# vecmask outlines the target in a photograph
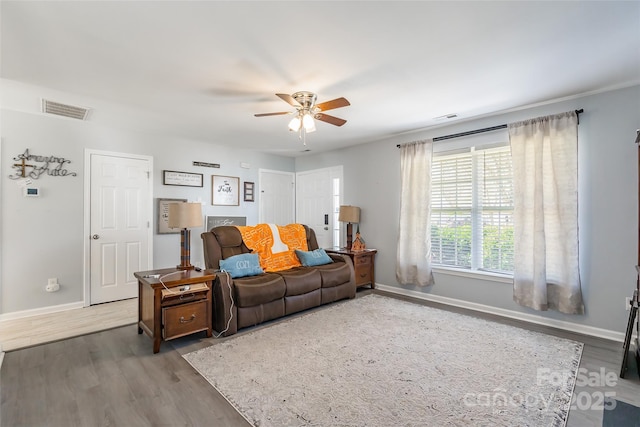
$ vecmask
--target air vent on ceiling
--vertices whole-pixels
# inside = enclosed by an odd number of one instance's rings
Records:
[[[60,103],[44,99],[42,99],[42,112],[81,120],[86,120],[90,109]]]
[[[458,117],[457,114],[453,113],[452,113],[441,116],[435,117],[434,116],[433,120],[444,120],[456,118]]]

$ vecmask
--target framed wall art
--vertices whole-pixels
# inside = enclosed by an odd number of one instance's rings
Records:
[[[229,206],[239,206],[239,177],[212,175],[212,205]]]
[[[206,216],[206,231],[210,231],[213,228],[219,226],[246,226],[246,217],[240,217],[218,216]]]
[[[187,202],[187,199],[176,199],[158,198],[157,226],[157,230],[158,234],[165,234],[180,233],[180,229],[176,228],[172,229],[168,227],[168,220],[169,204],[179,202]]]
[[[187,186],[194,187],[203,187],[203,174],[195,173],[183,172],[167,170],[163,170],[163,184],[166,185]]]
[[[252,182],[246,182],[245,180],[244,185],[244,201],[249,202],[254,202],[254,183]]]

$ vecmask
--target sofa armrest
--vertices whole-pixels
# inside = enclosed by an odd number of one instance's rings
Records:
[[[223,332],[222,336],[234,335],[237,331],[237,308],[233,301],[233,281],[229,275],[225,273],[218,273],[213,285],[213,311],[212,315],[213,321],[213,329],[219,333]]]
[[[342,254],[328,253],[329,257],[335,262],[343,262],[347,263],[350,267],[350,282],[353,283],[355,289],[355,267],[351,258],[347,255]]]

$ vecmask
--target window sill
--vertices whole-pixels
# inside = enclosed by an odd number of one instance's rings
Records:
[[[513,277],[512,275],[496,273],[484,271],[475,271],[452,268],[442,267],[433,267],[433,272],[435,273],[447,275],[464,277],[482,280],[486,280],[496,282],[504,283],[513,284]]]

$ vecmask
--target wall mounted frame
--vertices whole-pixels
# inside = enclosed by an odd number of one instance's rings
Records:
[[[197,173],[184,172],[167,170],[163,170],[163,184],[166,185],[184,186],[195,187],[203,187],[203,174]]]
[[[222,206],[239,206],[239,177],[212,175],[212,204]]]

